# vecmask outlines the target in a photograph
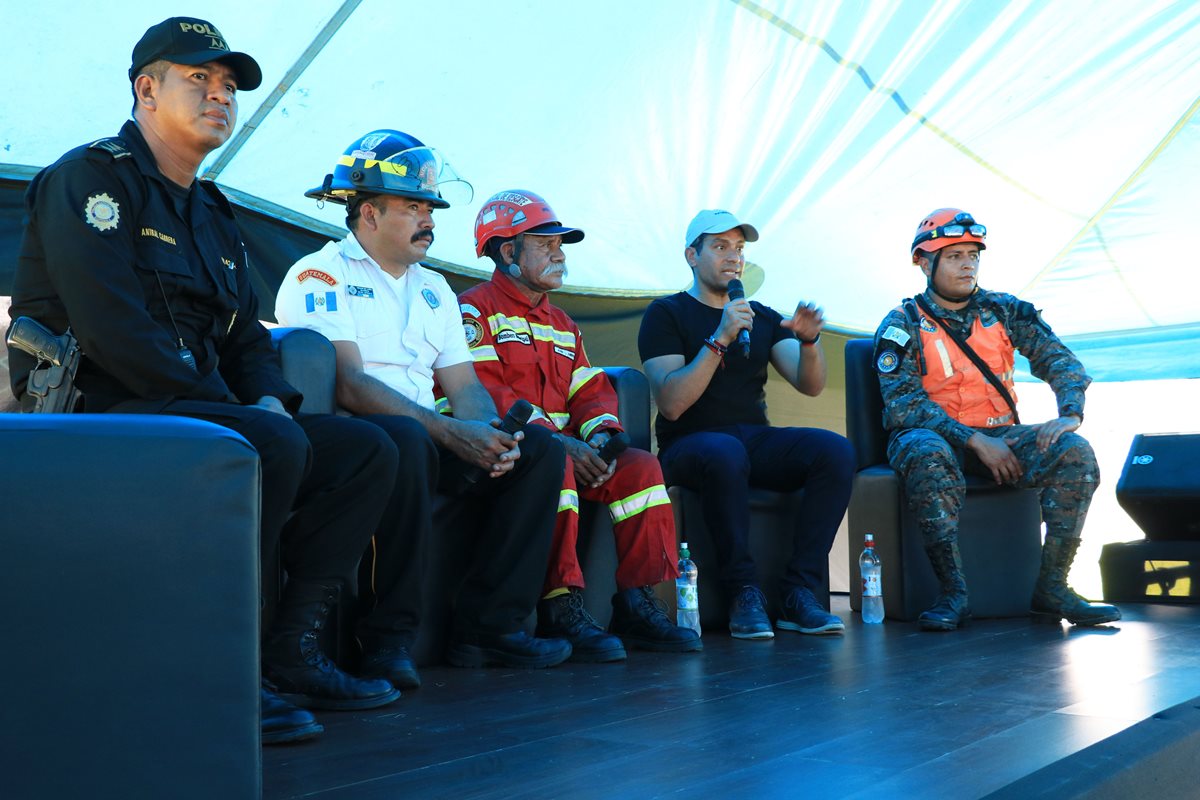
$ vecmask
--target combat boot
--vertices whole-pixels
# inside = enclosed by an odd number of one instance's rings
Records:
[[[620,639],[604,631],[585,608],[582,591],[572,588],[565,594],[539,601],[537,608],[537,625],[535,633],[537,637],[551,639],[555,638],[567,640],[572,646],[571,661],[604,663],[625,660],[627,653]]]
[[[339,669],[320,649],[318,639],[327,617],[336,602],[339,586],[332,583],[289,580],[274,621],[262,647],[263,676],[274,684],[282,698],[301,707],[338,710],[361,710],[385,705],[399,698],[401,694],[387,680],[355,678]]]
[[[939,582],[940,592],[931,608],[920,614],[918,621],[921,629],[928,631],[952,631],[967,623],[970,618],[967,589],[962,569],[962,563],[957,541],[951,538],[926,546],[926,552]]]
[[[323,726],[316,721],[312,714],[289,703],[278,696],[270,683],[264,680],[260,690],[260,703],[261,741],[262,745],[286,744],[311,739],[324,731]]]
[[[694,652],[704,650],[699,636],[694,630],[676,625],[668,618],[662,602],[658,600],[650,586],[641,586],[618,591],[612,598],[613,612],[609,628],[610,632],[618,636],[630,647],[657,652]]]
[[[1072,590],[1067,583],[1066,579],[1080,543],[1078,538],[1065,538],[1047,535],[1043,544],[1041,566],[1031,602],[1031,614],[1035,622],[1057,624],[1064,618],[1074,625],[1091,626],[1121,620],[1121,612],[1116,606],[1103,603],[1091,603]]]

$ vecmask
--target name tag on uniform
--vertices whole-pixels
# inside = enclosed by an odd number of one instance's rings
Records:
[[[347,284],[346,289],[348,295],[353,296],[371,299],[375,297],[373,287],[364,287]]]

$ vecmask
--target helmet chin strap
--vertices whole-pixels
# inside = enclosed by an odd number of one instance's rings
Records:
[[[927,281],[927,288],[937,297],[949,303],[955,304],[967,302],[975,293],[977,286],[972,288],[970,292],[965,295],[956,297],[948,296],[938,291],[935,287],[934,280],[940,258],[940,251],[935,251],[932,255],[930,271]]]

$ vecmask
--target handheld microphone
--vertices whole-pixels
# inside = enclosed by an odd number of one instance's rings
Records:
[[[743,285],[741,281],[737,279],[731,279],[728,285],[727,290],[730,301],[735,301],[745,299],[745,293]],[[750,335],[749,330],[743,328],[739,332],[737,338],[737,342],[741,345],[743,357],[748,359],[750,355]]]
[[[598,456],[607,464],[611,464],[613,460],[629,447],[630,443],[630,437],[624,432],[618,432],[610,437],[598,451]]]
[[[521,431],[530,418],[533,412],[533,407],[526,399],[518,399],[511,406],[502,420],[499,429],[511,435]],[[487,469],[477,466],[473,466],[463,472],[464,489],[477,483],[479,479],[488,473]]]

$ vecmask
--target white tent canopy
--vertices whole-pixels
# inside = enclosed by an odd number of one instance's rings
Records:
[[[1110,354],[1139,343],[1161,377],[1200,377],[1200,275],[1191,234],[1200,174],[1200,2],[1108,0],[923,1],[619,0],[596,4],[481,0],[239,3],[211,0],[196,7],[144,2],[97,4],[4,1],[9,59],[23,78],[9,81],[0,118],[0,174],[28,174],[77,144],[117,132],[132,103],[125,75],[132,46],[146,28],[168,15],[196,13],[221,29],[232,48],[253,54],[264,70],[264,87],[240,96],[239,132],[205,167],[245,205],[337,227],[342,210],[305,199],[355,137],[381,126],[403,130],[438,148],[476,189],[473,203],[437,213],[435,257],[467,268],[491,269],[473,255],[472,224],[484,198],[506,188],[528,188],[545,195],[567,224],[586,228],[588,238],[568,249],[569,285],[623,293],[676,291],[691,279],[682,255],[686,223],[699,208],[726,207],[759,228],[763,239],[747,247],[757,299],[786,311],[802,298],[822,303],[832,325],[867,333],[900,298],[922,289],[924,279],[909,262],[908,246],[919,218],[939,205],[965,207],[990,229],[981,283],[1032,300],[1058,332]],[[1140,377],[1147,358],[1101,366],[1112,378]]]

